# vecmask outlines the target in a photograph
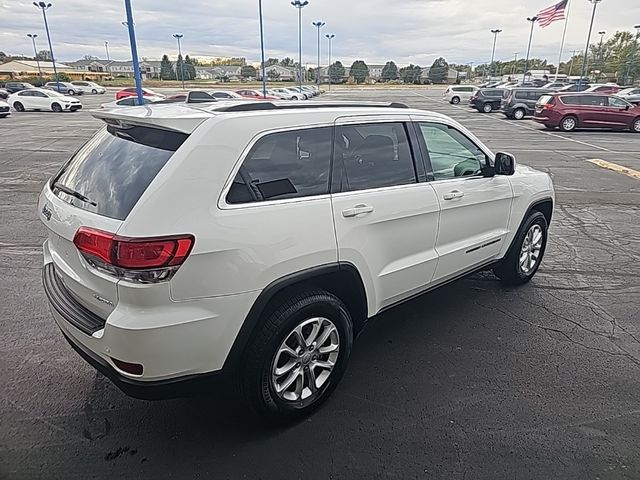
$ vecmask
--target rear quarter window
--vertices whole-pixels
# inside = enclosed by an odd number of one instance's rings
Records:
[[[109,126],[102,129],[83,146],[50,182],[51,189],[60,198],[77,207],[104,216],[120,220],[125,219],[157,174],[186,139],[188,135],[178,132],[173,132],[145,127],[135,127],[124,129]],[[61,188],[77,192],[88,199],[83,201],[61,190]]]

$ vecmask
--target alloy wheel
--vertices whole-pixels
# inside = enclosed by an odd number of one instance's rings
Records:
[[[543,234],[542,229],[539,224],[534,224],[528,231],[524,238],[521,249],[519,259],[519,269],[523,274],[528,275],[535,269],[540,259],[540,254],[543,242]]]
[[[272,364],[271,373],[272,387],[277,396],[286,401],[301,401],[306,400],[326,385],[336,364],[340,349],[340,339],[337,328],[332,321],[323,317],[315,317],[306,320],[296,326],[285,338],[277,350]]]
[[[634,132],[639,133],[640,133],[640,118],[638,119],[636,119],[633,124],[633,128],[632,128]]]
[[[565,131],[570,131],[575,129],[576,127],[576,120],[572,117],[567,117],[569,118],[565,118],[562,122],[562,126]]]

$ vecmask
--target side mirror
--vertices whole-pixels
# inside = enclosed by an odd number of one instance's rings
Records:
[[[515,173],[516,161],[515,157],[511,154],[504,152],[498,152],[495,156],[494,167],[496,175],[512,175]]]

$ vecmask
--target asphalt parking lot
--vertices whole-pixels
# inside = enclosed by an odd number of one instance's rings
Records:
[[[113,98],[113,94],[83,97],[84,110],[74,113],[15,113],[0,122],[0,435],[0,479],[41,478],[374,479],[605,479],[640,479],[640,180],[629,169],[640,171],[640,135],[610,132],[549,133],[530,120],[509,121],[499,113],[489,115],[445,103],[437,89],[350,90],[327,93],[325,99],[397,101],[451,115],[469,128],[493,149],[513,152],[520,162],[552,174],[558,196],[546,256],[537,277],[523,288],[504,288],[488,273],[477,274],[395,308],[376,319],[357,341],[348,371],[330,400],[311,418],[283,429],[258,425],[217,396],[149,402],[128,398],[69,348],[51,318],[40,278],[45,231],[34,208],[44,181],[100,126],[87,110]],[[591,160],[615,163],[618,171],[600,166]]]

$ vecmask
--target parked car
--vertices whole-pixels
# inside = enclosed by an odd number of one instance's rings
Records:
[[[270,95],[275,96],[281,99],[286,100],[294,100],[295,98],[293,93],[283,88],[272,88],[274,89],[269,89],[268,92]]]
[[[82,89],[85,93],[100,94],[106,94],[106,89],[94,82],[86,81],[72,81],[71,84]]]
[[[2,100],[0,100],[0,118],[4,118],[10,115],[10,105],[6,102]]]
[[[116,92],[115,96],[116,100],[132,96],[137,96],[137,89],[134,87],[128,87]],[[155,92],[150,89],[142,88],[143,97],[164,97],[164,95]]]
[[[541,97],[536,106],[534,121],[544,124],[548,128],[554,128],[558,127],[562,130],[568,132],[581,128],[607,128],[624,130],[628,129],[633,132],[640,133],[640,106],[631,104],[618,96],[595,93],[582,92],[565,94],[561,93],[548,94]]]
[[[631,103],[636,105],[640,104],[640,88],[636,87],[630,87],[619,91],[616,95],[622,98]]]
[[[302,91],[299,90],[298,87],[287,87],[284,89],[288,91],[292,94],[293,98],[293,100],[305,100],[311,97],[306,92]]]
[[[490,113],[493,111],[499,110],[504,90],[503,89],[487,88],[482,88],[473,93],[469,100],[469,105],[480,112],[486,113]]]
[[[245,98],[233,91],[225,90],[215,90],[208,92],[211,96],[219,100],[241,100]]]
[[[37,211],[49,234],[44,244],[43,283],[55,321],[66,338],[83,357],[130,395],[141,397],[176,395],[193,384],[209,386],[216,376],[229,375],[246,405],[268,417],[287,420],[311,413],[331,394],[345,371],[355,338],[370,317],[418,294],[481,269],[492,269],[505,284],[522,285],[533,278],[543,258],[555,195],[549,174],[516,165],[513,155],[492,152],[461,124],[443,115],[392,105],[315,104],[311,110],[287,103],[221,102],[206,109],[151,104],[146,108],[99,110],[92,114],[106,123],[43,187]]]
[[[557,92],[569,93],[574,92],[578,92],[587,90],[591,85],[587,83],[583,83],[580,85],[576,84],[578,83],[574,83],[568,85],[564,87],[557,88]]]
[[[303,85],[302,87],[303,91],[304,91],[310,94],[311,97],[316,96],[320,93],[319,92],[315,87],[316,86]]]
[[[45,89],[36,88],[22,90],[9,96],[8,102],[15,111],[22,112],[29,110],[49,110],[54,112],[73,111],[81,110],[82,106],[80,101],[76,99],[51,90]]]
[[[7,90],[3,88],[0,88],[0,99],[7,99],[10,94],[11,93]]]
[[[510,119],[521,120],[528,116],[534,115],[537,101],[543,95],[550,91],[538,88],[513,88],[504,90],[501,105],[501,109],[504,115]]]
[[[128,107],[137,105],[137,97],[127,97],[111,102],[101,104],[101,108],[107,108]],[[143,97],[143,103],[144,105],[161,101],[165,99],[165,97]]]
[[[3,88],[11,94],[27,89],[32,89],[37,88],[32,85],[32,84],[25,82],[7,82]]]
[[[278,100],[278,97],[273,96],[268,94],[264,97],[262,91],[255,90],[249,89],[242,89],[236,91],[237,94],[245,98],[257,100]]]
[[[616,84],[592,84],[591,86],[583,91],[591,93],[592,92],[596,93],[611,94],[615,94],[623,88]]]
[[[69,82],[65,82],[59,81],[61,82],[49,82],[45,83],[44,88],[55,91],[59,93],[73,96],[74,95],[81,95],[85,92],[82,89],[73,85]]]
[[[553,90],[557,90],[568,86],[569,85],[567,82],[557,81],[555,82],[549,82],[544,85],[541,87],[542,89]]]
[[[460,85],[450,85],[443,93],[443,98],[450,103],[456,105],[462,101],[467,102],[478,88],[474,86]]]
[[[188,104],[201,103],[215,102],[218,100],[209,93],[205,91],[199,90],[194,90],[186,93],[178,94],[169,96],[159,100],[155,103],[190,103]]]

